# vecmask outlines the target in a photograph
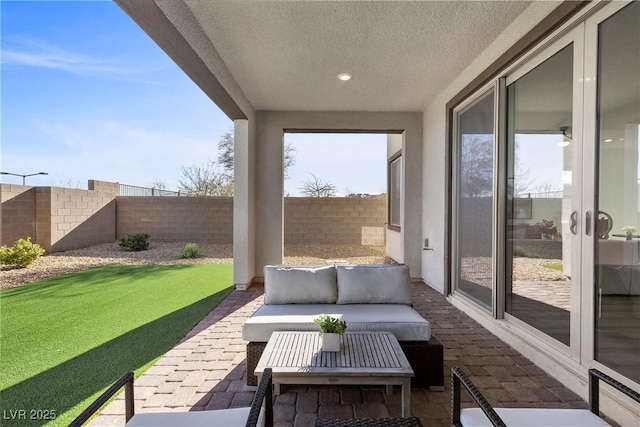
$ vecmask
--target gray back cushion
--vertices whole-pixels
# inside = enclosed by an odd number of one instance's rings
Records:
[[[336,271],[334,266],[307,267],[289,266],[264,266],[265,294],[264,304],[311,304],[336,303],[337,299]]]
[[[359,265],[357,266],[337,266],[338,297],[337,304],[344,304],[375,303],[401,304],[411,305],[412,301],[409,268],[405,265]]]

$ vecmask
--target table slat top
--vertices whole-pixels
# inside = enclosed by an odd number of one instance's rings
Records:
[[[338,370],[343,374],[347,375],[351,372],[355,375],[364,371],[373,375],[384,375],[389,373],[413,376],[413,371],[395,336],[389,332],[361,331],[347,332],[340,336],[340,352],[327,352],[321,351],[321,334],[317,332],[280,332],[273,333],[256,368],[256,372],[261,372],[267,367],[273,368],[275,372],[304,372],[308,374],[321,374]]]

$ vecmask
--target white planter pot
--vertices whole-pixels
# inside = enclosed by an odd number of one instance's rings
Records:
[[[321,336],[322,347],[322,351],[335,352],[340,351],[340,335],[333,333],[322,333]]]

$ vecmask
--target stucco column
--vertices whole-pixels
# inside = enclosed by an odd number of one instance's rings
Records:
[[[406,128],[403,134],[403,161],[402,168],[403,182],[402,213],[401,217],[402,225],[403,262],[410,267],[412,279],[422,277],[422,218],[423,214],[422,207],[422,149],[421,120],[411,117],[415,119],[414,126]]]
[[[254,176],[255,166],[255,149],[254,132],[250,132],[250,125],[249,120],[234,120],[234,169],[233,240],[233,278],[236,289],[244,290],[248,288],[254,278],[255,260],[255,182]]]
[[[412,277],[421,277],[422,205],[421,183],[422,179],[422,117],[416,113],[324,112],[301,112],[257,111],[256,116],[256,182],[256,208],[255,221],[256,227],[255,276],[262,276],[262,269],[265,265],[282,263],[284,251],[283,194],[284,190],[283,165],[284,130],[300,132],[354,132],[352,131],[403,134],[403,154],[406,159],[403,164],[404,212],[402,228],[404,232],[402,243],[405,263],[410,267]]]
[[[283,164],[283,150],[284,130],[282,125],[277,119],[279,114],[271,112],[261,111],[256,114],[256,133],[259,139],[256,145],[257,150],[256,165],[256,210],[257,214],[256,239],[256,276],[262,276],[262,268],[267,265],[283,263],[284,245],[284,204],[283,199],[284,187]]]

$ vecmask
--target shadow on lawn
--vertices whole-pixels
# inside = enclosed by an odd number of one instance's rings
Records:
[[[21,296],[35,294],[40,298],[50,296],[58,296],[61,289],[68,291],[72,289],[69,283],[69,276],[73,276],[80,281],[94,284],[93,288],[96,292],[103,286],[111,286],[113,280],[124,276],[133,280],[140,278],[145,278],[150,275],[173,270],[183,270],[192,266],[185,263],[185,265],[112,265],[94,267],[57,276],[47,278],[31,283],[27,286],[18,286],[2,290],[2,299],[8,299],[15,296]],[[79,293],[86,295],[88,291],[84,285],[79,288]],[[73,292],[64,294],[69,297],[74,296]]]
[[[135,370],[145,365],[167,352],[179,341],[222,300],[232,291],[230,287],[133,330],[63,363],[2,391],[2,425],[43,425],[44,419],[29,419],[30,411],[41,411],[54,410],[58,417],[81,402],[110,385],[125,372]],[[67,424],[85,408],[81,407],[68,419],[60,420]],[[15,419],[19,413],[10,411],[26,410],[26,419]]]

